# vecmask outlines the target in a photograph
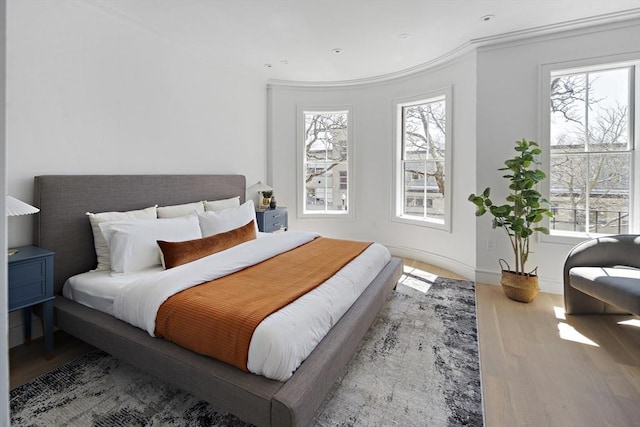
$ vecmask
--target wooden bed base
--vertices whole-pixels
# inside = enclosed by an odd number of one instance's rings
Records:
[[[378,275],[363,294],[332,329],[289,380],[281,382],[245,372],[224,363],[192,352],[167,341],[149,336],[146,332],[106,314],[66,299],[59,294],[67,277],[95,268],[96,262],[92,233],[85,212],[124,211],[156,205],[169,205],[239,196],[244,202],[246,185],[244,176],[236,175],[58,175],[35,177],[35,205],[42,209],[36,220],[36,244],[55,253],[56,323],[61,329],[135,366],[207,401],[220,410],[230,412],[249,423],[261,426],[305,426],[311,422],[315,413],[379,312],[402,273],[402,261],[394,257]]]

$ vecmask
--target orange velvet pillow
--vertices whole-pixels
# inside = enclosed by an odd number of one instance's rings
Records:
[[[250,240],[256,239],[256,233],[253,219],[244,226],[225,232],[209,236],[204,238],[177,242],[171,242],[158,240],[157,242],[162,252],[165,268],[168,269],[191,262],[209,255],[219,252]]]

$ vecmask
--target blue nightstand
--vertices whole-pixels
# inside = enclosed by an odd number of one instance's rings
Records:
[[[273,209],[256,210],[256,218],[259,231],[269,233],[279,231],[286,231],[288,227],[288,216],[286,207],[277,207]]]
[[[43,328],[46,356],[49,360],[53,355],[53,311],[54,304],[53,285],[53,271],[54,253],[35,246],[18,247],[18,252],[8,257],[8,311],[23,310],[24,336],[25,342],[29,343],[31,339],[31,310],[34,305],[42,304],[42,314]]]

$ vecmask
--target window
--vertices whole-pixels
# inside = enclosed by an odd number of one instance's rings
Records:
[[[633,126],[637,93],[635,63],[619,63],[549,71],[549,165],[548,194],[555,217],[548,222],[552,235],[617,234],[637,231],[637,206],[638,200],[634,200],[634,177],[638,173],[634,168],[634,163],[638,164],[637,141]]]
[[[302,211],[304,215],[324,215],[331,214],[342,215],[349,214],[349,206],[350,190],[349,185],[351,140],[350,117],[350,109],[335,109],[327,110],[302,108],[300,119],[302,130],[302,167],[300,173],[302,180],[301,190],[302,196]]]
[[[402,102],[395,102],[397,115],[396,119],[397,147],[396,153],[395,220],[427,225],[448,230],[450,221],[450,134],[450,89]]]

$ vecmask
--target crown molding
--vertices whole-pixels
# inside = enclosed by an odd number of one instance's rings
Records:
[[[351,80],[339,81],[300,81],[271,79],[267,81],[268,85],[313,88],[319,88],[372,85],[413,75],[423,71],[430,70],[447,63],[479,48],[484,48],[531,40],[547,36],[556,36],[565,35],[568,31],[593,30],[595,26],[600,30],[623,26],[640,24],[640,7],[628,10],[542,26],[534,27],[486,37],[473,39],[446,53],[434,59],[407,69],[383,75]]]
[[[266,85],[312,88],[331,88],[378,84],[407,77],[448,63],[476,49],[535,39],[539,37],[556,35],[570,31],[587,29],[614,24],[619,25],[627,25],[638,24],[640,19],[640,7],[636,8],[552,24],[524,29],[481,38],[472,39],[434,59],[409,68],[381,75],[349,80],[333,81],[308,81],[268,79]],[[204,58],[211,57],[210,53],[191,43],[178,37],[168,37],[159,30],[127,15],[119,8],[113,0],[95,0],[91,2],[84,2],[73,3],[97,10],[133,27],[180,46]]]
[[[288,80],[268,79],[267,85],[313,88],[314,87],[320,88],[354,86],[360,86],[384,83],[391,80],[396,80],[419,73],[426,70],[431,70],[439,66],[450,62],[474,50],[474,47],[471,42],[467,42],[462,45],[434,59],[418,65],[402,70],[382,75],[358,79],[337,81],[302,81]]]
[[[632,9],[568,21],[548,25],[529,28],[471,40],[471,43],[477,46],[500,44],[526,39],[550,35],[599,26],[606,26],[609,24],[618,24],[625,21],[632,21],[640,18],[640,7]]]

